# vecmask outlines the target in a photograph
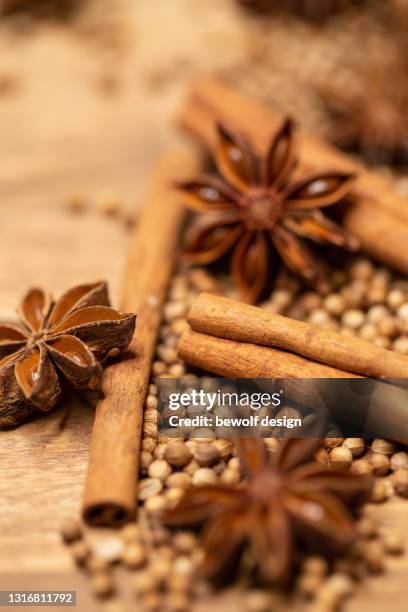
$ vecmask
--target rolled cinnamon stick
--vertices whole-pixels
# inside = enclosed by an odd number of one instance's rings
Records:
[[[322,364],[308,360],[298,355],[273,348],[269,348],[253,344],[238,342],[201,333],[188,329],[182,336],[178,345],[178,353],[181,359],[190,365],[226,378],[358,378],[357,375]]]
[[[408,378],[408,356],[384,349],[355,337],[343,335],[332,331],[322,330],[303,322],[269,312],[263,309],[238,302],[219,296],[203,293],[194,302],[188,316],[188,322],[193,330],[221,338],[242,342],[282,349],[335,368],[364,376],[379,378]]]
[[[90,525],[119,527],[135,515],[140,443],[143,420],[143,408],[148,387],[153,356],[161,318],[162,308],[174,264],[180,229],[184,213],[172,186],[174,180],[199,170],[199,157],[190,150],[181,150],[166,157],[158,168],[145,208],[132,239],[123,289],[122,308],[127,312],[136,312],[138,316],[137,329],[128,353],[123,360],[107,368],[102,381],[102,399],[98,402],[92,436],[89,464],[83,500],[83,517]]]
[[[408,273],[408,209],[407,200],[396,193],[389,181],[362,166],[340,151],[305,132],[301,132],[299,174],[330,170],[357,173],[358,177],[351,199],[352,204],[342,207],[339,211],[343,226],[360,241],[363,249],[372,256],[404,273]],[[237,91],[214,79],[204,78],[193,84],[181,116],[181,124],[196,136],[210,148],[214,148],[216,136],[215,122],[220,121],[249,137],[258,152],[264,151],[271,136],[278,128],[284,118],[271,108]]]

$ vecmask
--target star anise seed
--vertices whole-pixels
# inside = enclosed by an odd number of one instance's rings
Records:
[[[134,333],[136,316],[132,314],[122,314],[110,307],[106,283],[99,282],[75,287],[64,294],[56,303],[40,289],[31,289],[23,299],[18,311],[23,327],[0,326],[0,428],[15,426],[24,420],[37,409],[47,412],[57,404],[61,394],[60,376],[76,389],[95,389],[100,383],[103,360],[118,354],[127,347]]]
[[[271,454],[261,440],[247,438],[237,441],[238,452],[245,479],[243,484],[236,487],[217,485],[194,487],[188,490],[178,504],[162,517],[165,525],[178,527],[202,525],[202,542],[205,554],[201,569],[204,576],[216,581],[229,576],[236,570],[244,552],[249,552],[262,579],[270,583],[286,583],[293,574],[294,551],[318,551],[330,555],[343,552],[355,541],[357,533],[354,515],[359,506],[367,497],[372,486],[372,477],[331,468],[314,461],[314,455],[321,444],[319,440],[294,438],[282,441],[277,453]]]
[[[336,172],[328,172],[315,175],[290,183],[290,179],[296,164],[293,121],[287,119],[272,141],[263,159],[256,156],[245,138],[218,124],[218,144],[215,154],[216,163],[221,176],[203,175],[193,180],[177,184],[185,204],[195,211],[213,213],[205,218],[203,224],[194,228],[187,242],[185,257],[189,262],[203,265],[216,261],[232,249],[231,271],[245,301],[256,302],[271,281],[270,257],[273,252],[277,252],[289,267],[307,282],[322,290],[326,289],[326,278],[321,264],[306,244],[305,239],[355,250],[358,246],[357,240],[345,233],[343,229],[327,218],[318,209],[336,203],[349,194],[354,179],[353,175]]]

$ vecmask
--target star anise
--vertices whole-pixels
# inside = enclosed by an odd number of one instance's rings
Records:
[[[408,163],[408,101],[407,70],[403,63],[397,61],[375,66],[371,69],[365,67],[361,71],[357,70],[355,81],[356,86],[354,91],[348,91],[343,89],[321,93],[332,121],[328,136],[333,143],[346,150],[360,153],[371,163]]]
[[[192,263],[208,264],[217,260],[233,248],[231,268],[234,279],[246,301],[255,303],[271,281],[270,255],[276,250],[289,268],[310,284],[325,290],[326,280],[322,266],[306,244],[304,238],[323,244],[330,244],[354,250],[358,247],[356,240],[327,218],[318,209],[336,203],[349,193],[354,176],[337,172],[328,172],[306,177],[291,184],[290,179],[296,164],[296,158],[293,121],[287,119],[272,141],[266,153],[262,159],[255,155],[246,139],[218,124],[218,145],[215,152],[215,158],[221,178],[206,174],[193,180],[178,184],[186,205],[195,210],[215,213],[201,226],[194,229],[187,243],[185,258]]]
[[[295,551],[322,551],[328,554],[344,552],[354,541],[357,535],[354,514],[360,504],[364,501],[372,486],[372,478],[324,466],[313,459],[320,444],[319,440],[294,438],[282,441],[278,452],[271,455],[262,440],[248,439],[239,440],[238,447],[241,466],[246,478],[243,485],[236,487],[215,485],[190,488],[175,507],[164,515],[163,522],[170,526],[190,526],[203,525],[202,542],[205,554],[201,570],[204,576],[215,580],[229,576],[237,569],[243,553],[248,548],[263,581],[274,583],[285,583],[292,574]]]
[[[361,4],[361,0],[238,0],[239,3],[251,9],[264,13],[281,11],[284,10],[298,14],[312,21],[322,21],[339,12],[352,6]]]
[[[31,289],[22,300],[19,311],[22,327],[0,326],[0,427],[14,426],[23,421],[36,410],[48,411],[55,406],[61,395],[60,376],[75,389],[95,389],[99,384],[102,372],[102,364],[107,358],[116,356],[127,347],[134,333],[136,316],[132,314],[122,314],[110,307],[106,282],[76,286],[55,302],[39,288]]]

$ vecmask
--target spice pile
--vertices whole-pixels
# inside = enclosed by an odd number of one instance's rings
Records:
[[[115,540],[114,554],[107,543],[108,554],[104,553],[104,547],[89,544],[77,527],[63,533],[66,541],[77,540],[72,546],[73,558],[89,573],[93,592],[102,597],[114,594],[113,563],[119,561],[131,571],[132,588],[146,610],[190,610],[193,599],[208,594],[209,585],[195,577],[203,555],[196,533],[184,530],[172,533],[162,526],[160,516],[178,503],[190,487],[220,485],[235,487],[243,481],[242,466],[233,443],[226,439],[215,439],[213,432],[206,429],[194,431],[191,439],[158,437],[157,378],[170,377],[196,380],[198,373],[190,371],[177,357],[177,343],[186,326],[186,314],[200,291],[216,292],[234,298],[237,291],[229,277],[214,275],[204,268],[187,268],[181,266],[172,281],[164,313],[144,415],[140,481],[138,490],[139,523],[126,526]],[[374,487],[356,525],[361,536],[350,551],[329,561],[323,556],[314,554],[304,555],[295,572],[290,596],[277,588],[263,588],[248,572],[241,574],[237,585],[243,589],[242,610],[267,610],[273,603],[278,609],[290,603],[309,604],[318,612],[334,610],[357,589],[359,581],[372,574],[384,572],[388,556],[403,553],[403,537],[391,527],[380,524],[372,517],[373,505],[385,502],[395,496],[408,497],[408,454],[402,446],[383,439],[366,440],[355,438],[342,438],[340,432],[333,429],[317,456],[318,461],[355,474],[374,476]],[[354,257],[346,264],[333,269],[330,279],[331,292],[324,296],[302,288],[298,280],[288,272],[282,273],[269,299],[262,304],[263,308],[308,322],[318,327],[358,336],[375,344],[408,354],[408,283],[367,259]],[[278,440],[271,438],[264,440],[271,455],[277,452]]]

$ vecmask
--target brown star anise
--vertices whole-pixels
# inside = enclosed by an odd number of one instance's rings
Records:
[[[336,13],[352,6],[361,4],[363,0],[238,0],[239,3],[249,8],[263,13],[274,12],[285,10],[298,14],[312,21],[323,21]]]
[[[324,244],[330,244],[351,249],[358,248],[357,241],[328,219],[317,209],[336,203],[348,194],[354,179],[353,175],[336,172],[328,172],[308,177],[290,184],[289,180],[296,164],[293,121],[287,120],[272,140],[265,156],[261,159],[256,156],[245,139],[241,135],[230,132],[223,125],[218,125],[218,145],[215,152],[215,159],[222,178],[206,175],[178,184],[186,205],[195,210],[215,213],[200,227],[194,228],[186,247],[185,258],[192,263],[208,264],[217,260],[233,248],[231,268],[234,279],[246,301],[255,302],[267,287],[271,279],[270,256],[274,247],[288,266],[306,281],[322,289],[326,287],[325,275],[321,265],[303,240],[305,238]]]
[[[110,357],[116,356],[127,347],[134,333],[136,316],[132,314],[122,314],[110,307],[106,282],[76,286],[64,294],[56,303],[40,289],[31,289],[23,299],[18,312],[22,323],[22,328],[11,326],[0,326],[0,428],[18,425],[37,409],[47,411],[55,406],[61,394],[60,375],[75,389],[95,389],[99,384],[102,372],[101,362]]]
[[[216,580],[230,575],[237,569],[244,550],[249,550],[262,579],[268,582],[286,582],[292,574],[295,550],[322,551],[328,554],[343,552],[356,538],[354,512],[366,497],[371,488],[372,478],[324,466],[313,459],[320,444],[319,440],[294,438],[283,440],[277,453],[271,454],[261,440],[247,438],[237,442],[241,468],[246,478],[243,485],[235,487],[215,485],[190,488],[175,507],[164,515],[163,522],[169,526],[195,526],[203,524],[202,541],[205,554],[201,570],[205,577]]]
[[[408,102],[407,67],[403,62],[393,61],[356,71],[354,92],[343,89],[321,93],[332,121],[328,136],[333,143],[346,150],[360,153],[371,163],[393,163],[400,164],[408,162]]]

